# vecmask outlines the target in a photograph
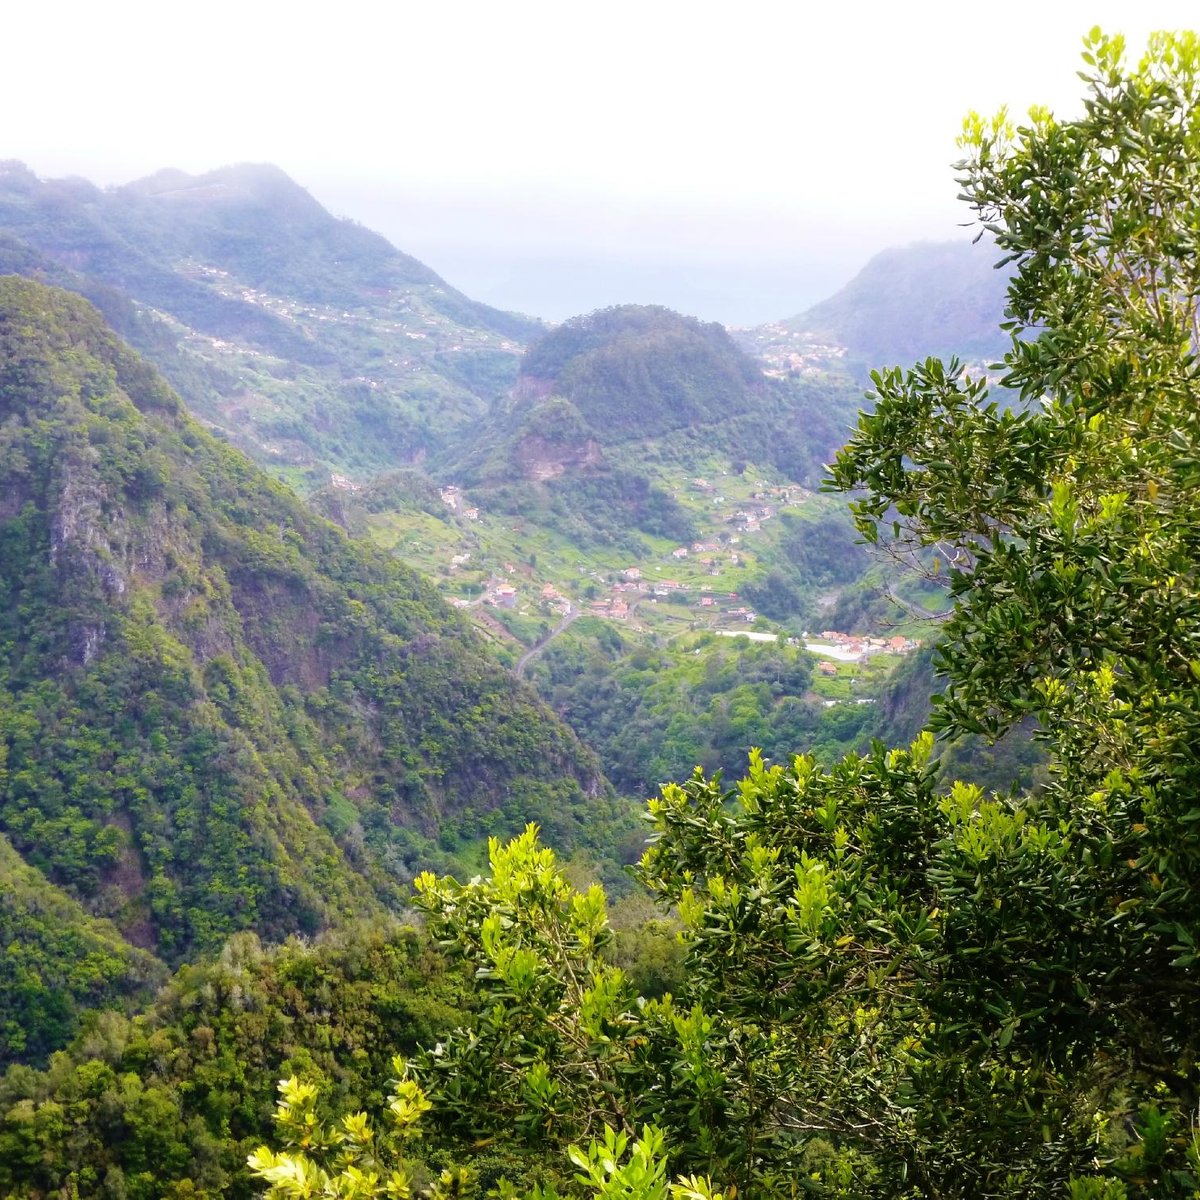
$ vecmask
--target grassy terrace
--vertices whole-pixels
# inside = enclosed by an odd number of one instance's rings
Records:
[[[462,493],[456,512],[447,507],[444,520],[420,511],[372,513],[367,521],[371,536],[382,546],[435,579],[447,596],[473,602],[503,583],[516,589],[515,609],[524,614],[553,611],[554,601],[542,595],[548,585],[575,607],[588,608],[600,601],[618,599],[630,607],[626,621],[631,627],[664,634],[698,626],[714,628],[739,624],[740,617],[729,618],[724,610],[748,606],[739,596],[747,582],[761,575],[778,553],[782,511],[803,514],[826,511],[833,501],[794,489],[791,500],[769,494],[783,482],[751,470],[739,476],[715,460],[703,464],[708,476],[677,466],[661,469],[655,481],[692,514],[700,535],[689,545],[639,532],[642,554],[631,554],[626,547],[595,545],[582,548],[551,527],[481,507],[477,520],[464,515],[474,504],[469,491]],[[749,527],[729,520],[736,513],[772,508],[772,516],[753,518]],[[625,577],[629,570],[641,572],[638,580]],[[696,478],[707,480],[707,488],[694,484]]]

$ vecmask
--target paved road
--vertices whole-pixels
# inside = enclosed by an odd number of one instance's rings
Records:
[[[522,676],[528,663],[545,649],[551,640],[564,631],[578,616],[582,615],[581,611],[569,605],[567,611],[559,623],[543,640],[527,651],[520,657],[514,668],[514,674],[518,677]]]
[[[947,620],[952,614],[954,610],[948,610],[941,612],[933,612],[909,601],[899,595],[891,584],[887,584],[885,589],[887,594],[892,601],[916,618],[929,621],[939,622]]]

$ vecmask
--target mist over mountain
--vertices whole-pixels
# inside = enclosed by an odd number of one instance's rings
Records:
[[[995,267],[999,254],[988,241],[935,243],[923,242],[882,251],[834,295],[796,316],[739,334],[742,343],[774,364],[803,369],[806,364],[839,364],[856,378],[864,381],[871,369],[892,365],[908,365],[931,355],[987,362],[998,360],[1008,346],[1008,337],[1000,329],[1010,271]]]

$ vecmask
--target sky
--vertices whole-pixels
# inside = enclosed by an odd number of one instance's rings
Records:
[[[964,113],[1044,103],[1063,116],[1078,110],[1080,39],[1093,24],[1124,34],[1139,52],[1150,29],[1200,27],[1197,0],[1124,1],[1015,0],[999,5],[908,3],[627,0],[441,0],[374,2],[92,0],[8,5],[0,96],[0,158],[20,158],[41,176],[79,175],[116,186],[168,166],[197,173],[235,162],[273,162],[333,211],[374,228],[476,299],[554,320],[619,302],[662,303],[708,319],[743,325],[791,316],[837,290],[879,249],[916,240],[967,236],[950,166]]]

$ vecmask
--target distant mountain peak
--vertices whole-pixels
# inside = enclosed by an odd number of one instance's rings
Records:
[[[131,194],[162,199],[208,203],[225,201],[275,209],[286,208],[293,217],[303,215],[318,221],[336,221],[306,190],[279,167],[268,163],[242,163],[222,167],[199,175],[193,175],[174,168],[163,169],[150,176],[132,182],[121,189]]]
[[[964,241],[922,242],[881,250],[837,293],[798,316],[781,323],[785,329],[830,340],[845,346],[851,358],[874,367],[910,363],[933,354],[993,358],[1003,353],[1008,341],[999,330],[1009,273],[994,269],[998,255],[991,243]]]
[[[965,240],[944,242],[923,241],[878,252],[840,291],[795,317],[737,332],[737,341],[765,362],[769,375],[782,376],[834,374],[866,385],[871,370],[896,365],[907,366],[931,356],[957,357],[968,362],[994,362],[1008,349],[1008,338],[999,327],[1004,315],[1009,271],[994,269],[999,254],[990,243]]]

